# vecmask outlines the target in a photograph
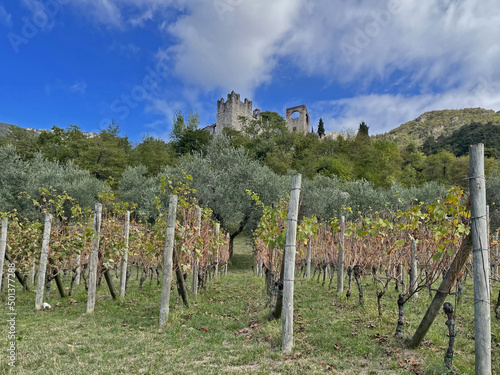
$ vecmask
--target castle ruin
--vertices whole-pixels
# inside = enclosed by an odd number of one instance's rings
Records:
[[[240,100],[240,95],[232,91],[227,97],[227,102],[222,98],[217,101],[217,109],[216,132],[220,134],[224,128],[229,127],[235,130],[241,131],[244,124],[240,117],[246,118],[248,122],[253,119],[258,120],[260,119],[260,110],[258,109],[252,110],[252,102],[245,98],[243,103]]]
[[[310,120],[309,115],[307,109],[305,105],[298,106],[286,109],[286,123],[289,130],[295,132],[308,133],[310,130]],[[293,118],[293,115],[296,113],[300,114],[297,118]]]
[[[241,103],[240,95],[232,91],[227,97],[227,102],[222,98],[217,101],[217,118],[215,128],[215,133],[221,133],[224,128],[229,127],[239,131],[243,130],[244,122],[248,121],[261,119],[260,109],[253,110],[251,101],[246,98]],[[290,131],[307,134],[310,130],[310,119],[305,105],[302,105],[286,109],[286,125]],[[299,113],[297,118],[292,117],[295,113]],[[244,117],[246,120],[241,121]]]

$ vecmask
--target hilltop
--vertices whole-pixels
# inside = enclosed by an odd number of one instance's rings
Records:
[[[430,137],[436,139],[440,137],[448,137],[463,126],[478,123],[484,124],[489,123],[496,125],[500,125],[500,114],[492,110],[477,108],[468,108],[457,110],[438,110],[426,112],[413,120],[403,124],[387,133],[376,137],[393,141],[400,145],[405,145],[411,142],[418,147],[422,146],[426,139]]]
[[[52,132],[52,130],[50,129],[37,129],[30,127],[23,127],[16,125],[0,122],[0,138],[7,134],[10,130],[11,125],[12,126],[19,129],[23,129],[27,131],[33,132],[35,135],[39,135],[43,132]],[[88,137],[91,138],[95,137],[98,134],[94,132],[88,132],[82,131],[82,135],[83,134]]]
[[[8,133],[11,126],[17,126],[15,125],[5,123],[1,122],[0,123],[0,137],[1,137]]]

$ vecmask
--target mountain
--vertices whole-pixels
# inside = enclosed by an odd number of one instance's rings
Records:
[[[439,110],[427,112],[421,115],[414,120],[408,122],[382,135],[376,136],[376,138],[394,141],[400,145],[404,145],[412,143],[419,147],[430,137],[436,139],[442,136],[447,138],[463,126],[473,123],[500,125],[500,113],[490,110],[479,108],[468,108],[457,110]]]
[[[0,137],[1,137],[8,133],[9,131],[10,126],[16,126],[14,125],[9,124],[1,122],[0,122]]]

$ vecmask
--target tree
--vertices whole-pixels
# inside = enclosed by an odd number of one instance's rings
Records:
[[[137,204],[136,215],[140,218],[153,224],[158,215],[155,197],[160,196],[160,179],[158,176],[148,177],[148,170],[143,164],[135,167],[128,167],[123,174],[118,184],[118,192],[119,198],[123,201]]]
[[[174,113],[172,131],[170,135],[171,139],[175,141],[181,138],[186,128],[184,117],[182,113],[182,111],[178,110]]]
[[[163,170],[166,165],[175,165],[177,158],[173,145],[166,142],[161,139],[146,135],[142,140],[132,151],[132,157],[131,155],[132,164],[136,166],[141,165],[147,167],[147,176],[155,176]]]
[[[17,154],[14,147],[10,145],[0,148],[0,162],[2,169],[0,176],[0,211],[6,212],[15,209],[19,211],[21,215],[33,218],[39,214],[34,208],[30,200],[18,199],[19,193],[25,192],[34,199],[41,200],[39,188],[53,189],[57,195],[66,192],[84,208],[93,206],[98,198],[98,193],[107,190],[102,182],[91,176],[89,172],[81,169],[71,162],[64,164],[47,160],[41,153],[36,154],[32,159],[25,161]]]
[[[197,110],[193,111],[189,110],[188,114],[187,125],[181,110],[177,110],[174,115],[173,120],[173,125],[171,135],[172,140],[177,141],[183,137],[187,131],[194,131],[198,130],[199,122],[200,124],[199,116]]]
[[[364,121],[360,123],[356,137],[361,139],[369,137],[369,127]]]
[[[325,134],[324,122],[323,122],[322,118],[320,118],[318,126],[317,133],[320,138],[323,138]]]
[[[37,139],[37,145],[46,158],[50,160],[65,163],[71,160],[78,161],[83,151],[87,149],[88,145],[88,137],[82,132],[78,126],[74,125],[70,125],[67,129],[63,129],[56,126],[53,126],[50,132],[45,131],[40,134]]]
[[[88,147],[84,150],[76,161],[77,165],[89,171],[95,176],[101,180],[105,180],[111,177],[116,181],[120,178],[122,174],[130,162],[130,157],[132,146],[127,136],[122,137],[118,134],[120,133],[119,126],[113,122],[107,129],[101,130],[97,136],[88,139]]]
[[[39,145],[37,143],[38,134],[34,130],[29,130],[12,125],[9,129],[9,132],[0,139],[0,146],[3,146],[11,144],[15,147],[16,151],[23,160],[31,159],[36,153],[40,151]]]
[[[214,138],[207,148],[206,155],[196,154],[191,157],[183,157],[176,168],[167,168],[165,172],[168,176],[178,176],[185,172],[193,177],[193,187],[199,200],[200,205],[205,205],[211,208],[215,217],[230,234],[230,247],[232,253],[233,239],[246,228],[256,225],[261,213],[245,190],[249,189],[258,194],[262,201],[268,205],[277,201],[286,191],[289,178],[282,178],[273,173],[270,169],[251,159],[245,149],[232,147],[230,139],[221,135]]]
[[[200,129],[193,130],[188,128],[184,132],[178,140],[174,143],[174,147],[178,155],[193,154],[199,152],[204,153],[212,137],[207,131]]]

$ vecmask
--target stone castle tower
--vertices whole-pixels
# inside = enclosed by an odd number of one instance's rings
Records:
[[[245,98],[244,102],[240,102],[240,95],[232,91],[227,97],[226,103],[223,98],[217,101],[217,108],[216,131],[218,133],[222,132],[223,128],[230,127],[241,132],[243,124],[239,117],[244,117],[249,121],[253,119],[257,120],[260,119],[260,110],[258,109],[252,110],[252,102]]]
[[[240,95],[232,91],[227,97],[227,102],[222,98],[217,101],[217,117],[215,127],[215,132],[220,134],[225,127],[230,127],[241,132],[243,125],[239,117],[245,117],[247,121],[254,120],[260,120],[261,118],[259,109],[252,110],[252,102],[245,98],[244,102],[240,102]],[[290,131],[306,134],[310,132],[310,119],[307,109],[305,105],[298,106],[286,109],[286,125]],[[298,117],[294,119],[293,115],[298,112]]]

